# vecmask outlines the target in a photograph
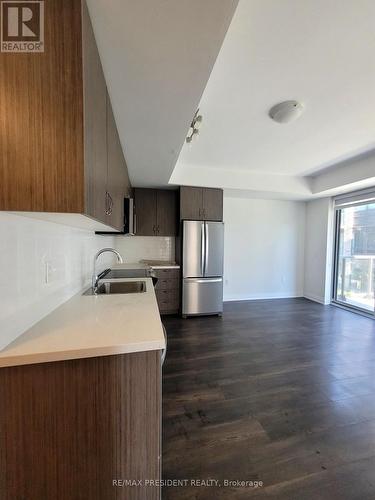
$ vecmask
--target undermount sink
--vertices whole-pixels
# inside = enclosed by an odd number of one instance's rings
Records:
[[[142,293],[146,292],[146,285],[145,281],[130,281],[128,282],[104,282],[99,285],[96,291],[96,295],[109,294],[125,294]],[[85,294],[90,295],[94,295],[94,293],[91,287]]]
[[[109,269],[104,272],[101,279],[113,279],[136,278],[143,278],[147,277],[152,278],[153,284],[155,286],[158,280],[158,279],[154,274],[150,268],[128,269],[118,269]]]
[[[150,271],[147,269],[111,269],[103,276],[107,279],[112,279],[131,278],[146,277],[150,275]]]
[[[131,282],[105,282],[100,284],[97,290],[97,294],[117,294],[138,293],[142,293],[146,291],[146,285],[144,281],[133,281]]]

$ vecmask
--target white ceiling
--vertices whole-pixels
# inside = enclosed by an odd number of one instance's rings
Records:
[[[172,183],[215,185],[232,189],[245,189],[273,193],[302,199],[321,194],[329,194],[335,186],[331,179],[328,187],[324,184],[329,166],[371,150],[375,147],[375,0],[244,0],[240,0],[223,45],[200,103],[203,123],[199,137],[189,145],[185,144],[171,179]],[[268,117],[268,110],[274,104],[287,99],[297,99],[305,105],[305,112],[295,123],[277,124]],[[372,182],[361,174],[357,180]],[[334,171],[340,176],[340,167],[333,166]],[[342,189],[351,189],[348,183]],[[364,170],[369,170],[367,161]]]
[[[89,9],[119,132],[131,181],[134,186],[152,186],[167,185],[185,138],[186,133],[210,74],[236,7],[238,0],[120,0],[88,0]]]

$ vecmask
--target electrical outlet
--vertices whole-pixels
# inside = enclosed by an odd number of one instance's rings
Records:
[[[44,260],[44,282],[45,284],[49,284],[60,279],[61,270],[59,270],[57,262],[52,260]]]
[[[49,261],[45,261],[44,264],[44,280],[45,284],[48,284],[50,281],[51,269],[51,265]]]

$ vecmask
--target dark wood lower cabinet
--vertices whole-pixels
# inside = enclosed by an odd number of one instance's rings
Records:
[[[145,480],[160,480],[161,382],[160,350],[147,352],[5,368],[0,369],[0,500],[155,500],[160,499],[159,487],[145,485]],[[126,485],[126,481],[143,481],[141,486]]]
[[[160,313],[163,314],[178,314],[180,307],[180,269],[170,268],[163,269],[153,269],[153,272],[158,279],[155,289],[156,296]]]

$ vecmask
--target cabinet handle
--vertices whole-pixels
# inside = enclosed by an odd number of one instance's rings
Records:
[[[137,232],[137,215],[135,212],[134,217],[133,221],[134,219],[134,233],[136,236]]]
[[[201,215],[201,208],[199,208],[199,218]]]
[[[110,215],[109,212],[109,194],[106,190],[105,199],[105,213],[106,215]]]
[[[113,205],[114,205],[112,197],[110,194],[108,194],[109,198],[109,215],[112,215],[113,211]]]
[[[164,325],[162,324],[163,331],[165,342],[165,349],[162,350],[161,361],[162,366],[164,364],[167,352],[167,335],[166,330]]]
[[[156,227],[154,224],[153,229],[153,233],[156,234]]]
[[[157,229],[157,230],[158,235],[160,231],[160,227],[158,224]]]
[[[107,191],[106,193],[106,212],[105,210],[106,215],[110,216],[112,214],[113,210],[113,200],[109,193]]]

